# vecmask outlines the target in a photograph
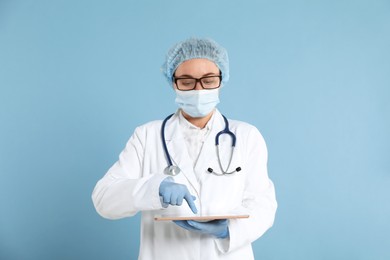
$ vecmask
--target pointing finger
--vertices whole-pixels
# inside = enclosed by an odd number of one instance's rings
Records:
[[[193,196],[191,194],[187,193],[184,198],[189,206],[193,213],[195,214],[197,213],[197,209],[195,204],[194,201]]]

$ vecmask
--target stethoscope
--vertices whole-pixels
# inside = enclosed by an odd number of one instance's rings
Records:
[[[229,130],[229,124],[227,118],[223,115],[222,115],[225,122],[225,127],[222,131],[218,132],[215,138],[215,143],[217,150],[217,154],[219,165],[221,170],[221,174],[216,172],[211,168],[207,168],[207,172],[215,174],[220,176],[225,175],[229,175],[241,171],[241,167],[237,167],[234,171],[229,172],[228,170],[232,161],[236,143],[236,137],[234,133]],[[165,126],[167,122],[174,114],[172,114],[165,118],[162,124],[161,131],[161,135],[164,152],[168,163],[168,166],[164,170],[164,174],[172,176],[178,175],[182,170],[177,166],[173,165],[166,143],[165,134]],[[219,137],[224,134],[228,134],[232,139],[232,149],[229,162],[225,170],[223,168],[219,152]]]

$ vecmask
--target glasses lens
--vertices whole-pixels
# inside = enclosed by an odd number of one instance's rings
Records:
[[[209,89],[218,88],[220,84],[220,77],[218,76],[209,76],[211,77],[207,77],[201,78],[201,81],[202,85],[205,89]]]
[[[196,79],[186,78],[180,78],[182,79],[177,79],[176,83],[178,88],[178,89],[183,90],[190,90],[194,88],[196,83]]]

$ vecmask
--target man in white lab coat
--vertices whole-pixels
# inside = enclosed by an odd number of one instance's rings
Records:
[[[105,218],[116,219],[133,216],[138,212],[142,212],[139,260],[192,259],[234,259],[247,260],[254,259],[251,243],[264,234],[273,224],[277,206],[273,182],[268,178],[267,167],[267,149],[263,138],[255,127],[246,123],[225,118],[216,108],[219,101],[219,91],[229,78],[229,64],[226,50],[211,39],[191,38],[177,44],[169,51],[163,68],[164,74],[176,93],[177,112],[165,120],[150,122],[137,128],[127,143],[118,160],[96,185],[92,197],[97,212]],[[226,218],[206,221],[189,220],[158,221],[154,218],[159,215],[172,216],[226,216]],[[237,213],[250,216],[247,218],[229,218]]]

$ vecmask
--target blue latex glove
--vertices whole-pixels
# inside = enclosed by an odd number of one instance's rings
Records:
[[[225,238],[229,237],[228,223],[228,219],[222,219],[218,220],[214,220],[206,222],[200,222],[192,220],[184,220],[172,221],[181,227],[190,231],[198,232],[203,234],[212,235],[218,238]]]
[[[185,185],[176,183],[171,179],[170,178],[166,178],[163,182],[161,182],[159,189],[159,194],[162,198],[162,206],[164,207],[168,207],[168,205],[175,205],[179,206],[182,205],[183,199],[186,200],[186,201],[193,213],[197,214],[197,209],[195,204],[194,201],[196,198],[195,196],[192,196]]]

